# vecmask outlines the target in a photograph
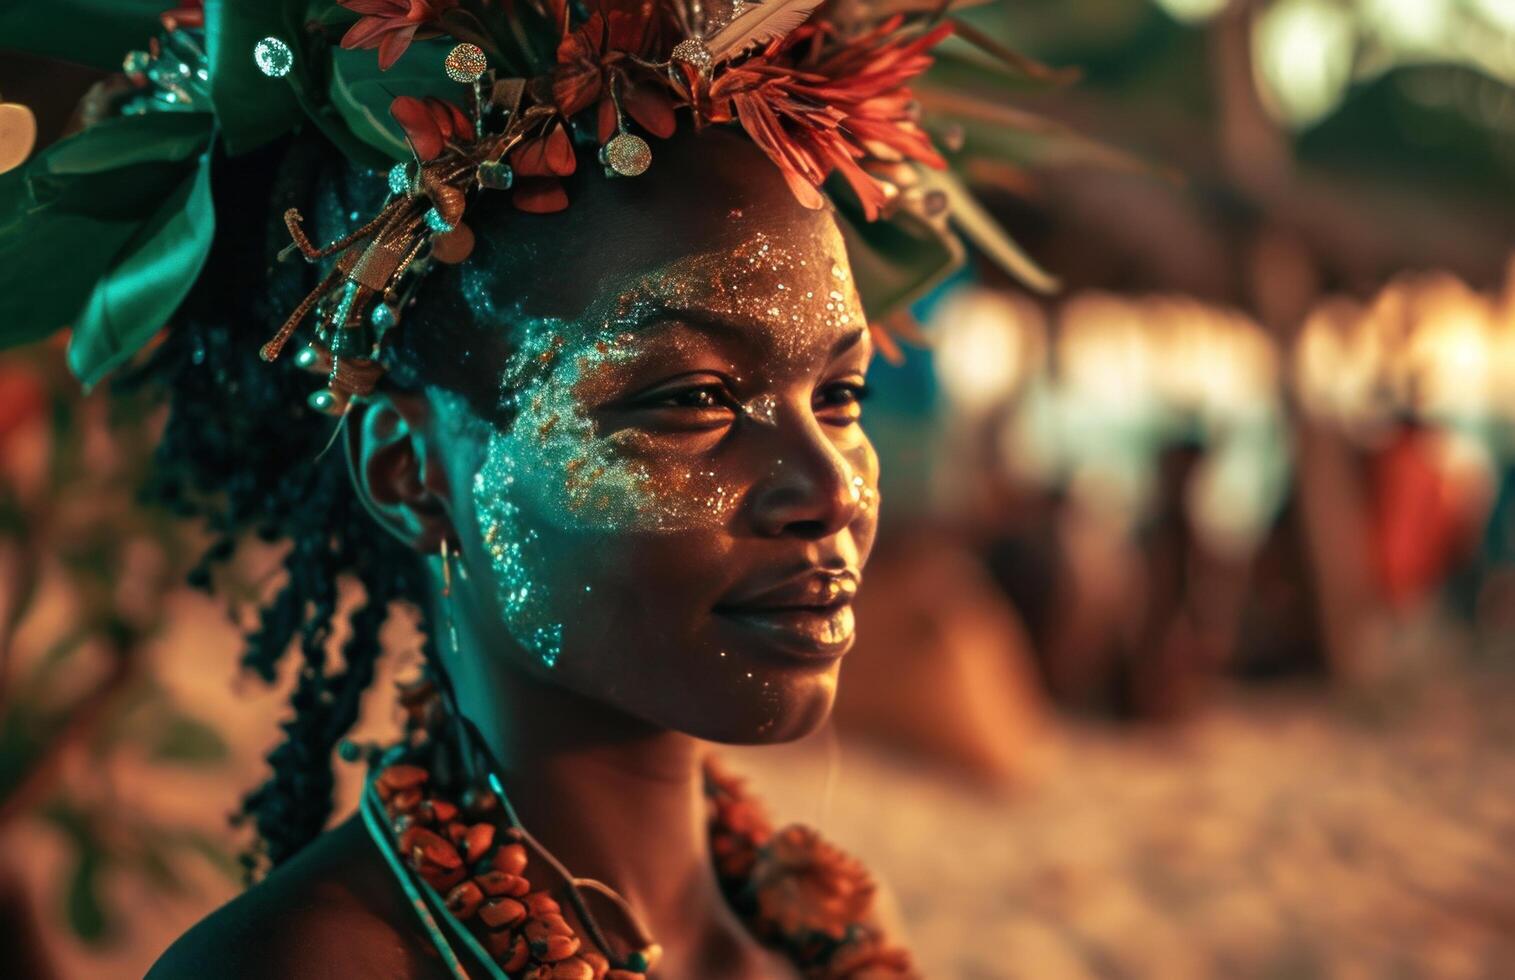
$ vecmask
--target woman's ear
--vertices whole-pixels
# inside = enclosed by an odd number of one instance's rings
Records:
[[[456,539],[449,510],[450,490],[445,470],[431,435],[430,407],[424,395],[406,392],[378,391],[350,409],[346,442],[349,471],[360,500],[380,525],[406,545],[422,553],[434,553],[444,541]]]

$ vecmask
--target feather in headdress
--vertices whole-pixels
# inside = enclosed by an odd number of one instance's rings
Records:
[[[726,25],[703,41],[714,65],[738,56],[755,46],[783,38],[807,20],[822,0],[767,0],[747,6]]]

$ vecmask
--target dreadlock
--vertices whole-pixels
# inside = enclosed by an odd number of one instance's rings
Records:
[[[286,358],[272,366],[260,360],[257,348],[314,283],[319,270],[300,262],[278,262],[284,209],[344,210],[357,204],[343,199],[347,167],[329,146],[313,138],[291,141],[245,157],[215,159],[216,237],[205,268],[171,328],[145,363],[119,384],[159,391],[168,401],[168,417],[145,496],[183,516],[203,520],[214,541],[189,576],[192,584],[209,591],[213,566],[230,558],[238,540],[250,532],[267,541],[289,541],[282,586],[249,635],[240,663],[268,683],[283,659],[296,649],[301,663],[281,741],[267,757],[272,774],[244,799],[238,820],[252,820],[259,841],[243,860],[250,876],[286,860],[321,832],[332,811],[332,751],[357,719],[362,695],[371,682],[381,650],[380,633],[394,603],[405,601],[422,611],[423,630],[428,634],[425,571],[417,556],[381,529],[355,498],[342,452],[323,452],[332,436],[334,420],[306,408],[306,398],[319,382]],[[338,670],[329,657],[341,580],[355,580],[363,588],[363,602],[352,615]]]
[[[279,260],[290,239],[282,215],[292,207],[308,217],[312,238],[339,238],[381,207],[388,186],[383,173],[361,171],[321,136],[307,133],[239,157],[216,156],[212,167],[217,229],[207,262],[162,340],[142,364],[116,383],[123,389],[148,389],[168,401],[168,416],[144,497],[207,526],[213,541],[190,575],[191,585],[210,591],[213,566],[231,559],[238,541],[251,533],[269,542],[289,542],[282,587],[261,612],[241,659],[243,667],[272,682],[283,659],[296,649],[301,663],[281,741],[267,756],[271,776],[245,798],[236,819],[253,821],[257,840],[244,861],[251,877],[290,858],[322,831],[333,809],[332,753],[355,722],[381,652],[380,634],[394,605],[405,603],[419,611],[425,661],[435,667],[428,578],[420,557],[378,525],[354,493],[343,452],[329,451],[335,421],[307,407],[307,398],[321,383],[287,356],[271,365],[260,358],[259,348],[316,284],[324,270],[304,262]],[[385,349],[386,385],[415,390],[424,385],[459,393],[478,421],[508,426],[515,408],[498,390],[470,391],[467,364],[472,357],[503,365],[513,350],[512,332],[501,328],[491,302],[469,302],[482,280],[502,276],[529,247],[516,232],[520,224],[506,196],[495,194],[469,207],[478,242],[468,264],[435,266],[423,279],[397,339]],[[342,581],[360,584],[364,603],[349,614],[350,632],[337,659],[330,656]]]

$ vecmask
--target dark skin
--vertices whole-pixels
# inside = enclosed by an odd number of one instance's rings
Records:
[[[710,132],[656,144],[654,168],[635,180],[580,179],[565,214],[512,217],[499,249],[500,263],[471,303],[499,312],[494,331],[455,361],[446,385],[380,393],[348,421],[348,452],[357,491],[383,527],[430,560],[440,594],[443,543],[454,556],[451,610],[460,645],[438,644],[463,713],[479,727],[524,824],[578,876],[600,879],[622,895],[664,952],[654,978],[796,976],[788,962],[756,943],[720,896],[708,852],[700,768],[710,742],[759,744],[800,738],[825,722],[852,633],[850,603],[877,526],[877,459],[857,420],[870,343],[832,216],[800,207],[767,159],[737,134]],[[446,974],[363,827],[350,819],[190,932],[155,967],[152,976],[440,976]],[[514,399],[514,418],[485,420],[503,386]]]

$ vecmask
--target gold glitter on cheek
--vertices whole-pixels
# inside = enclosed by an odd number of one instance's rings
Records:
[[[492,451],[495,471],[513,478],[515,511],[529,511],[542,526],[573,534],[671,532],[721,526],[732,514],[741,490],[723,483],[716,470],[697,464],[703,453],[692,448],[689,435],[660,436],[632,426],[601,434],[594,417],[597,408],[625,397],[625,365],[650,353],[635,335],[618,329],[614,318],[595,327],[538,332],[544,339],[526,344],[516,359],[538,366],[527,385],[512,399],[519,409],[510,432]],[[575,333],[587,335],[569,344],[562,339]],[[525,375],[524,370],[507,370],[507,377]]]
[[[637,526],[642,529],[663,532],[715,529],[729,526],[744,491],[744,486],[725,479],[716,469],[700,462],[702,454],[690,452],[668,444],[661,438],[633,429],[624,429],[609,437],[613,455],[639,468],[642,475]]]
[[[849,489],[852,500],[858,506],[860,514],[871,515],[876,511],[878,496],[876,488],[861,475],[855,475],[850,482]]]

